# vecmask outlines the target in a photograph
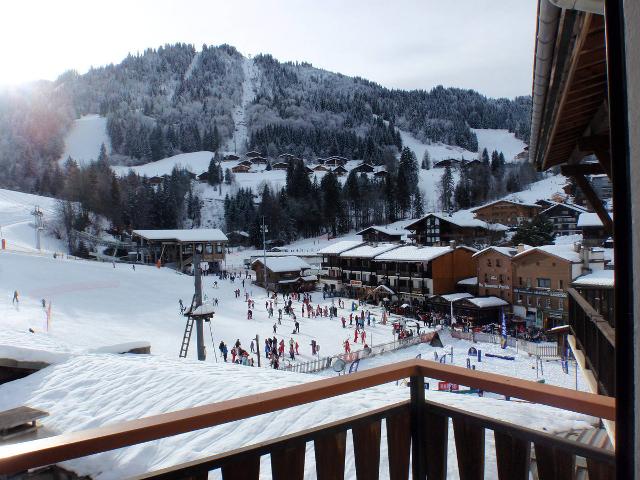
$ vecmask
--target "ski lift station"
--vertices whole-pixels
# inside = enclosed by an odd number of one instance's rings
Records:
[[[137,259],[143,263],[154,264],[160,264],[164,266],[173,267],[180,271],[184,271],[192,267],[194,251],[200,253],[202,262],[208,263],[209,271],[217,272],[223,269],[223,265],[225,261],[225,251],[228,240],[227,236],[219,229],[173,229],[151,230],[133,230],[132,236],[137,245]]]

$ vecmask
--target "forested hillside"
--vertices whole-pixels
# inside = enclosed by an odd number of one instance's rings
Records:
[[[439,87],[426,91],[390,90],[366,80],[317,69],[307,63],[281,63],[269,55],[259,55],[252,59],[245,58],[233,47],[226,45],[214,47],[173,44],[127,56],[121,63],[92,69],[81,75],[69,70],[53,82],[43,82],[18,90],[0,92],[0,185],[38,193],[44,176],[51,178],[64,148],[64,137],[73,119],[85,114],[97,113],[106,117],[111,146],[110,159],[115,164],[140,164],[183,152],[257,149],[270,156],[288,152],[307,158],[336,154],[383,164],[385,153],[398,155],[402,145],[395,126],[410,132],[423,142],[441,142],[474,151],[478,148],[477,137],[470,128],[505,128],[526,141],[529,124],[530,98],[489,99],[474,91]]]

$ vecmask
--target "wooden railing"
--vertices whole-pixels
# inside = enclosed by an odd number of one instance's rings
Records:
[[[568,288],[569,306],[569,325],[579,348],[583,351],[588,368],[593,372],[598,384],[598,393],[606,395],[615,396],[615,330],[605,318],[601,315],[573,288]]]
[[[615,458],[612,452],[425,400],[425,377],[441,380],[610,420],[615,419],[615,400],[611,398],[423,360],[414,359],[353,374],[331,378],[245,397],[78,432],[8,446],[0,447],[0,474],[10,474],[36,467],[155,440],[309,403],[410,377],[410,400],[276,439],[157,471],[137,478],[206,478],[209,471],[221,468],[223,480],[259,478],[260,456],[270,455],[272,476],[276,479],[303,479],[306,443],[314,441],[317,477],[322,480],[344,478],[347,431],[352,430],[356,476],[360,479],[378,479],[380,458],[381,426],[384,418],[388,445],[389,477],[393,479],[407,478],[410,469],[414,479],[444,479],[447,474],[449,418],[453,422],[458,468],[462,479],[483,478],[485,462],[485,428],[494,432],[499,479],[528,479],[532,443],[539,479],[572,478],[576,455],[586,459],[590,479],[614,478]]]

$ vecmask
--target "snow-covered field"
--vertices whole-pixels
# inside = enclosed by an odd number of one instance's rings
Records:
[[[102,142],[105,144],[108,154],[111,150],[111,146],[106,127],[107,122],[106,118],[95,114],[90,114],[75,120],[73,125],[65,140],[65,149],[59,161],[62,163],[70,156],[80,164],[88,163],[97,159]]]

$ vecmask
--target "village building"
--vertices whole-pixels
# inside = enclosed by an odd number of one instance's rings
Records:
[[[478,252],[473,256],[477,266],[478,291],[478,295],[483,296],[494,296],[505,300],[510,303],[513,303],[512,283],[512,267],[511,260],[519,251],[513,247],[504,247],[492,246]]]
[[[262,157],[262,155],[260,152],[254,151],[249,151],[244,155],[248,158],[258,157]]]
[[[254,164],[253,163],[251,160],[243,160],[238,163],[238,165],[242,165],[250,167]]]
[[[149,264],[157,264],[165,266],[172,266],[182,273],[192,266],[194,252],[199,252],[202,263],[207,263],[209,271],[218,272],[222,270],[225,262],[225,254],[228,238],[220,229],[177,229],[155,230],[133,230],[132,238],[137,244],[137,260]]]
[[[323,164],[326,166],[330,167],[334,167],[343,166],[347,163],[347,160],[341,157],[331,157],[327,159],[326,158]]]
[[[508,228],[500,223],[490,224],[474,217],[470,211],[459,211],[450,215],[443,213],[431,213],[408,225],[404,228],[413,232],[410,237],[414,239],[416,243],[427,246],[445,245],[452,241],[462,245],[477,246],[489,245],[503,238]]]
[[[276,162],[272,164],[272,169],[275,170],[287,170],[289,166],[289,163],[285,162]]]
[[[148,178],[149,184],[150,184],[154,186],[161,185],[164,181],[164,177],[160,176],[153,176]]]
[[[460,167],[462,163],[462,160],[450,158],[451,159],[444,159],[433,163],[433,168],[444,168],[448,167],[455,168]]]
[[[475,263],[472,257],[476,250],[468,247],[423,247],[412,245],[406,245],[377,254],[373,260],[377,285],[384,285],[389,288],[400,298],[425,307],[427,298],[431,295],[436,294],[450,293],[455,291],[457,282],[475,274]]]
[[[342,276],[342,284],[349,296],[360,297],[364,297],[366,292],[366,287],[377,287],[379,283],[376,269],[377,265],[372,261],[376,256],[400,246],[398,243],[381,243],[379,244],[365,244],[358,247],[346,250],[340,254],[340,268]]]
[[[365,228],[356,233],[362,237],[363,241],[368,242],[400,242],[406,240],[410,232],[407,230],[394,228],[385,226],[374,226],[376,225]]]
[[[348,171],[344,166],[340,165],[339,165],[334,168],[333,169],[332,171],[335,175],[340,176],[346,175],[348,172]]]
[[[328,172],[329,170],[330,169],[321,164],[313,166],[313,170],[316,172]]]
[[[202,183],[207,183],[209,179],[209,175],[208,171],[205,171],[197,176],[197,180]]]
[[[596,213],[588,212],[580,213],[577,223],[577,227],[582,234],[583,238],[583,245],[590,247],[601,247],[610,236],[599,217]],[[613,214],[610,215],[613,219]]]
[[[251,167],[245,164],[239,164],[231,168],[231,172],[236,173],[246,173],[250,172],[251,168]]]
[[[373,166],[367,163],[361,163],[353,168],[351,171],[358,173],[373,173],[375,169],[374,168]]]
[[[268,159],[264,157],[260,156],[255,156],[251,158],[251,162],[258,164],[263,163],[261,164],[266,164],[268,161]]]
[[[560,203],[555,203],[539,213],[541,215],[549,219],[553,224],[553,231],[556,236],[574,235],[581,233],[577,225],[579,216],[587,210],[574,204]]]
[[[240,159],[241,158],[237,155],[233,154],[227,154],[223,156],[223,161],[235,161]]]
[[[387,170],[382,166],[377,166],[379,167],[375,167],[374,174],[374,178],[379,179],[384,179],[388,178],[389,175]]]
[[[343,288],[341,263],[340,254],[349,250],[363,245],[365,243],[361,241],[344,240],[333,243],[319,250],[318,253],[322,257],[321,270],[321,282],[327,285],[327,289],[333,292],[342,292]]]
[[[511,227],[515,227],[524,222],[533,219],[542,209],[539,205],[535,204],[525,203],[510,200],[502,199],[471,209],[478,219],[482,220],[489,223],[499,223]]]
[[[305,261],[297,256],[279,256],[275,257],[266,257],[266,267],[264,258],[256,258],[251,264],[251,269],[256,272],[256,283],[266,289],[275,292],[292,292],[309,291],[314,289],[318,279],[316,275],[308,272],[312,267]]]
[[[518,253],[512,257],[513,312],[515,317],[525,320],[527,325],[543,329],[547,329],[566,324],[568,317],[568,309],[567,290],[575,279],[582,275],[605,269],[604,249],[593,249],[582,247],[578,244],[570,245],[549,245],[525,249],[523,245],[518,246]]]
[[[230,246],[248,246],[250,243],[250,235],[245,231],[237,230],[226,233]]]
[[[467,293],[474,296],[478,296],[478,277],[470,277],[459,280],[456,284],[456,293]]]

